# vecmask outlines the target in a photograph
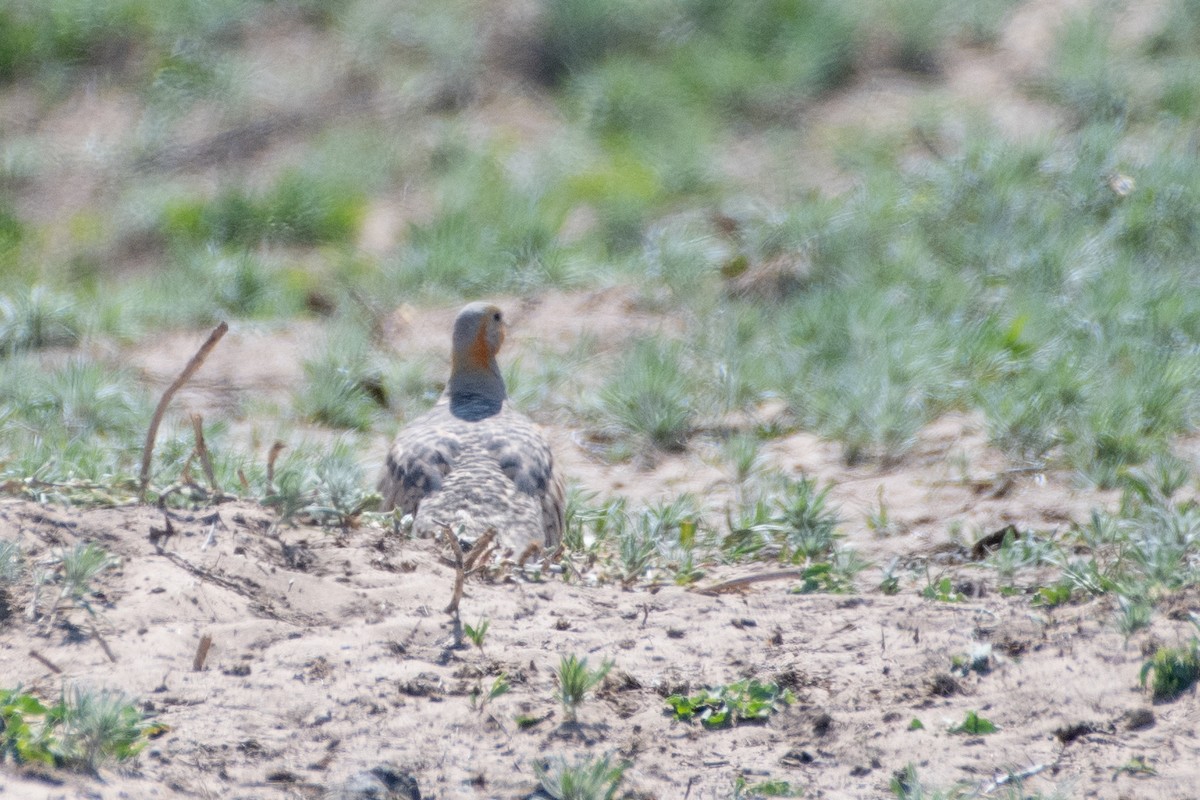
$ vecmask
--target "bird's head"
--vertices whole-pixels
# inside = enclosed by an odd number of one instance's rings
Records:
[[[495,369],[495,358],[504,340],[506,328],[502,312],[497,306],[481,302],[467,304],[459,313],[455,322],[453,337],[453,372],[490,371]]]
[[[495,359],[505,337],[505,324],[502,312],[494,305],[478,302],[467,305],[458,313],[454,328],[451,373],[447,388],[451,412],[462,419],[481,419],[499,412],[507,395],[503,378]]]

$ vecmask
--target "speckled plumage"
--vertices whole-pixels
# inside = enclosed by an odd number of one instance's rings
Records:
[[[549,444],[539,429],[526,417],[510,407],[495,357],[504,338],[504,320],[496,306],[473,302],[460,312],[455,324],[451,377],[445,392],[434,407],[401,430],[391,448],[379,486],[385,511],[397,507],[414,516],[414,529],[418,535],[436,535],[444,524],[457,531],[463,525],[465,538],[472,539],[495,527],[500,542],[518,554],[534,543],[550,551],[561,541],[564,522],[564,493]]]

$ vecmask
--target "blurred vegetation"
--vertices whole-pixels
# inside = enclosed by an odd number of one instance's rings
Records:
[[[795,168],[824,144],[805,137],[823,100],[883,67],[935,86],[953,48],[992,48],[1017,2],[762,0],[733,4],[699,0],[543,0],[532,16],[471,5],[344,0],[337,3],[15,0],[0,15],[0,170],[0,468],[7,479],[123,481],[132,469],[148,403],[137,378],[111,368],[93,345],[134,343],[168,328],[196,328],[227,318],[265,324],[310,317],[327,328],[327,347],[309,355],[291,408],[270,410],[287,429],[313,425],[368,438],[387,432],[435,393],[438,377],[381,349],[376,323],[395,305],[561,288],[633,285],[645,308],[675,317],[671,336],[644,334],[615,353],[545,351],[542,363],[508,367],[515,398],[536,414],[556,413],[590,430],[612,459],[684,449],[777,401],[785,416],[734,432],[754,441],[797,426],[840,441],[847,461],[902,462],[923,426],[951,409],[981,413],[993,442],[1021,466],[1068,466],[1099,486],[1114,486],[1131,467],[1169,453],[1174,438],[1195,430],[1200,402],[1200,305],[1194,255],[1200,242],[1200,180],[1194,131],[1200,112],[1200,13],[1194,0],[1173,0],[1134,38],[1107,4],[1077,11],[1063,23],[1029,92],[1062,125],[1057,135],[1016,140],[952,104],[932,102],[880,129],[824,131],[840,182],[830,187]],[[224,487],[254,467],[230,444]]]

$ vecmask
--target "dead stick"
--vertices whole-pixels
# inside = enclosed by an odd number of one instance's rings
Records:
[[[451,601],[444,613],[453,614],[457,618],[459,606],[462,596],[465,577],[463,553],[456,536],[452,533],[449,526],[443,525],[441,530],[446,540],[450,546],[455,559],[455,568],[456,572],[454,589]]]
[[[274,492],[274,485],[275,463],[282,450],[287,446],[284,442],[277,440],[273,444],[269,450],[267,464],[267,490],[268,494]]]
[[[217,482],[210,455],[206,445],[203,429],[202,416],[194,413],[191,417],[195,436],[196,450],[199,455],[204,472],[210,488],[215,495],[220,495],[220,488]]]
[[[106,641],[96,628],[94,622],[88,621],[93,635],[110,661],[111,662],[116,663],[117,659],[110,648]]]
[[[799,570],[788,570],[784,571],[760,574],[734,579],[696,590],[699,594],[715,595],[730,591],[734,591],[755,583],[777,580],[796,579],[804,576],[804,572]]]
[[[221,322],[211,333],[208,338],[188,363],[179,376],[164,392],[155,410],[147,434],[143,452],[140,477],[140,499],[144,502],[149,480],[150,465],[158,429],[167,406],[174,395],[202,365],[211,351],[229,329],[227,323]]]
[[[62,670],[55,664],[35,650],[31,649],[29,651],[29,655],[56,674],[61,674]]]
[[[470,550],[466,555],[463,565],[463,569],[465,573],[469,573],[473,571],[477,563],[482,561],[482,557],[486,554],[490,552],[490,545],[497,535],[497,530],[494,528],[489,528],[474,544]]]
[[[205,633],[200,640],[193,661],[193,671],[199,672],[203,670],[205,661],[213,640],[211,634]]]

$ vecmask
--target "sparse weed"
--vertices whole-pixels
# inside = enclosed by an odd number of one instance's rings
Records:
[[[588,669],[587,658],[579,659],[573,654],[560,657],[560,664],[553,670],[558,687],[558,697],[563,707],[566,718],[570,723],[575,721],[578,708],[590,691],[600,684],[614,665],[613,661],[605,659],[597,669]]]
[[[60,700],[62,757],[67,766],[95,773],[98,767],[110,763],[126,761],[136,756],[145,744],[146,725],[142,714],[126,696],[118,692],[89,689],[76,685]]]
[[[627,767],[625,763],[614,764],[609,756],[597,759],[581,758],[570,764],[564,758],[559,757],[544,764],[535,762],[533,766],[543,792],[555,800],[612,800],[616,795]]]

